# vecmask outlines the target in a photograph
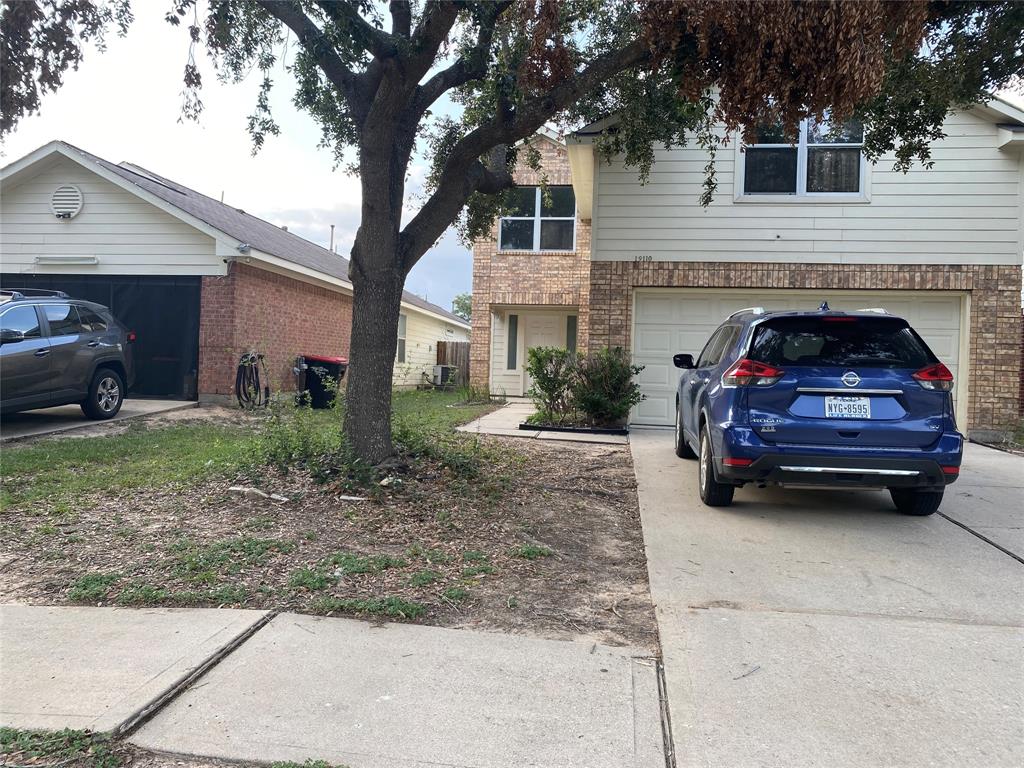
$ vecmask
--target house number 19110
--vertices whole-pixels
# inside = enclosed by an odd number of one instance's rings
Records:
[[[635,262],[651,262],[654,258],[650,255],[635,255]]]

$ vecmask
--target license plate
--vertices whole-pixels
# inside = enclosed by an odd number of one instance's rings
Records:
[[[864,397],[828,396],[824,398],[825,404],[825,417],[840,419],[871,419],[870,398]]]

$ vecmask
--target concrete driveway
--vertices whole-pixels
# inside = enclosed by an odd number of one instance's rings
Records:
[[[93,420],[85,417],[79,405],[66,405],[5,415],[0,420],[0,442],[4,442],[59,433],[94,426],[108,422]],[[197,407],[198,402],[156,399],[127,398],[116,416],[110,422],[118,421],[188,408]]]
[[[1024,565],[1017,559],[1024,551],[1024,459],[974,445],[968,446],[961,478],[948,492],[941,514],[926,518],[905,517],[893,511],[887,493],[741,489],[732,507],[712,509],[698,501],[695,463],[674,457],[671,431],[635,430],[631,436],[653,597],[657,607],[677,765],[729,768],[759,766],[943,766],[999,768],[1024,764]]]

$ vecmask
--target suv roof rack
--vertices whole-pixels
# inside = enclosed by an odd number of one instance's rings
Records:
[[[763,307],[758,306],[756,307],[749,307],[738,310],[730,314],[729,317],[730,319],[738,315],[747,313],[758,314],[766,314],[767,310]]]
[[[70,298],[68,294],[63,291],[57,290],[26,288],[18,288],[16,289],[8,289],[0,290],[0,294],[9,296],[11,300],[16,300],[35,297]]]

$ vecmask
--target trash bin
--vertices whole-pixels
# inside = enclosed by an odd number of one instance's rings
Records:
[[[330,408],[338,386],[347,368],[347,359],[338,356],[302,355],[297,358],[295,370],[297,375],[298,391],[308,393],[307,398],[301,398],[313,408]]]

